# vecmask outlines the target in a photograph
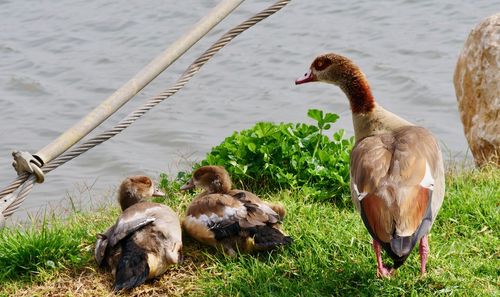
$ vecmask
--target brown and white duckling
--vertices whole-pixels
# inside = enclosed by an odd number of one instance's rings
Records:
[[[390,276],[394,270],[403,264],[418,241],[420,241],[421,273],[425,274],[427,257],[429,252],[428,234],[443,201],[445,188],[444,169],[442,155],[436,139],[428,130],[414,125],[379,106],[375,101],[366,78],[357,65],[348,58],[332,53],[318,56],[312,64],[309,71],[302,77],[296,80],[296,84],[318,81],[330,83],[339,86],[349,99],[352,115],[355,134],[355,145],[351,153],[350,164],[351,190],[353,202],[360,213],[363,221],[373,239],[373,247],[376,254],[378,276]],[[394,261],[394,268],[388,268],[382,264],[381,246]]]
[[[154,188],[152,180],[145,176],[133,176],[125,179],[119,189],[118,200],[123,212],[117,220],[104,234],[99,234],[95,249],[95,259],[100,266],[107,266],[115,277],[115,281],[113,287],[115,291],[123,289],[130,289],[143,283],[147,280],[162,275],[167,269],[169,265],[179,263],[182,259],[182,238],[180,222],[176,213],[169,207],[163,204],[148,202],[144,200],[154,196],[165,196],[162,192]]]
[[[180,190],[186,190],[198,187],[204,190],[202,193],[198,194],[188,207],[186,217],[183,222],[184,229],[194,238],[202,243],[216,247],[221,247],[230,255],[235,255],[237,250],[248,252],[272,249],[277,246],[292,243],[291,237],[284,235],[278,227],[285,214],[283,206],[264,202],[255,195],[247,191],[231,189],[232,184],[228,172],[222,166],[204,166],[194,171],[191,179]]]

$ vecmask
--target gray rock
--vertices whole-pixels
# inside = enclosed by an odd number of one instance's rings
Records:
[[[454,83],[457,99],[465,134],[477,166],[492,162],[500,167],[500,12],[483,20],[471,31],[465,43],[457,63],[454,75]]]

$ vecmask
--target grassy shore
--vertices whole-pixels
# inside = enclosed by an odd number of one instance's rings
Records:
[[[458,296],[500,296],[500,169],[487,168],[482,170],[465,170],[448,173],[446,199],[430,236],[430,253],[427,276],[420,277],[418,253],[414,252],[393,278],[381,280],[375,277],[376,266],[369,236],[358,215],[350,204],[315,203],[303,198],[299,190],[265,194],[264,199],[283,202],[288,211],[283,228],[296,240],[290,247],[258,255],[241,255],[236,258],[229,258],[215,250],[201,246],[188,238],[185,239],[185,262],[177,267],[173,267],[162,277],[124,294],[129,295],[166,296],[358,296],[362,295],[393,296],[447,295]],[[23,230],[9,228],[0,232],[0,296],[99,296],[114,295],[111,291],[112,280],[109,274],[97,268],[92,258],[95,235],[114,222],[118,212],[117,207],[106,207],[93,212],[77,213],[64,220],[53,217],[49,218],[40,226]],[[181,214],[191,197],[178,193],[165,202]]]

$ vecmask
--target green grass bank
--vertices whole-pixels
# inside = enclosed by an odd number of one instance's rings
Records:
[[[370,238],[353,206],[343,200],[332,202],[305,199],[300,190],[270,191],[262,197],[267,200],[280,201],[286,206],[288,212],[283,229],[296,240],[287,248],[257,255],[241,255],[236,258],[228,258],[218,251],[202,246],[185,237],[185,263],[177,267],[173,267],[162,277],[122,295],[139,296],[381,296],[500,296],[500,170],[493,168],[478,169],[448,170],[446,199],[430,236],[430,253],[427,276],[420,277],[418,252],[414,251],[407,262],[392,279],[375,278],[376,266]],[[92,258],[95,235],[114,222],[119,212],[115,205],[88,212],[78,212],[63,220],[54,215],[46,218],[38,227],[10,228],[0,231],[0,296],[112,296],[110,275],[97,267]],[[165,202],[182,215],[192,196],[179,193],[171,190]]]

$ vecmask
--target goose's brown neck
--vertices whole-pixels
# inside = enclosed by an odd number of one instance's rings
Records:
[[[356,142],[368,136],[392,132],[401,127],[411,125],[409,122],[386,110],[380,106],[376,104],[366,77],[357,66],[353,65],[350,70],[346,72],[346,78],[340,86],[350,101],[351,110],[352,110]]]
[[[349,99],[351,108],[353,114],[365,114],[371,112],[375,107],[375,101],[368,83],[366,79],[362,73],[356,72],[351,79],[345,81],[340,87]]]

